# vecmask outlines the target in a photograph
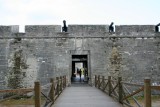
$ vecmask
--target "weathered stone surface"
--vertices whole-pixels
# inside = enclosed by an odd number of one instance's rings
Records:
[[[19,31],[19,26],[18,25],[15,25],[11,26],[0,26],[0,37],[6,37],[11,36],[12,33],[18,33]]]
[[[61,32],[61,26],[59,25],[53,25],[55,26],[51,25],[28,25],[26,26],[25,27],[25,31],[27,36],[33,36],[37,37],[46,36],[55,36],[55,33]]]
[[[121,60],[120,64],[121,72],[120,72],[124,79],[128,81],[143,81],[144,77],[148,76],[154,80],[152,81],[160,81],[160,55],[160,33],[154,33],[154,26],[148,25],[138,26],[116,26],[116,32],[112,34],[109,33],[108,25],[68,25],[68,32],[61,32],[61,25],[42,25],[44,26],[36,25],[27,25],[24,33],[12,32],[10,25],[6,27],[2,26],[0,28],[0,70],[0,82],[1,88],[8,88],[8,82],[11,69],[13,69],[14,61],[10,61],[14,58],[13,57],[17,50],[22,50],[23,56],[22,54],[21,60],[20,67],[22,80],[21,83],[22,87],[33,87],[34,80],[40,80],[44,84],[49,82],[49,78],[54,77],[61,75],[67,75],[68,79],[68,82],[70,82],[71,73],[72,69],[72,55],[88,55],[88,67],[89,77],[91,81],[95,74],[96,75],[103,75],[108,76],[110,71],[111,61],[110,59],[113,47],[116,47],[118,52],[121,56]],[[27,68],[23,67],[23,64],[27,65]],[[9,37],[11,38],[4,38]],[[93,81],[89,82],[92,83]]]
[[[88,36],[93,36],[91,37],[96,36],[104,36],[106,32],[109,32],[109,25],[68,25],[68,32],[74,36],[85,36],[83,37]]]
[[[116,28],[116,34],[120,36],[126,36],[133,37],[131,36],[140,37],[145,37],[154,36],[155,28],[155,26],[153,25],[122,25],[114,27]]]

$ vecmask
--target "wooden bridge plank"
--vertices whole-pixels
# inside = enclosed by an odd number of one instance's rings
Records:
[[[86,87],[81,86],[83,87],[74,87],[70,86],[72,87],[67,87],[64,91],[60,96],[52,107],[107,107],[105,106],[110,107],[122,107],[122,105],[117,102],[103,92],[99,90],[94,87],[84,86]]]

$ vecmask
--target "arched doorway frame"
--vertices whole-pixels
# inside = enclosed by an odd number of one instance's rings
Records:
[[[88,75],[89,79],[88,84],[91,84],[91,77],[92,73],[91,68],[91,63],[90,54],[90,50],[70,50],[70,61],[69,74],[69,78],[71,78],[72,72],[72,55],[87,55],[87,59],[88,71]],[[69,84],[71,84],[71,79],[69,79]]]

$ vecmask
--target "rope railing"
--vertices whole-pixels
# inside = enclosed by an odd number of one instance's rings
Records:
[[[136,95],[140,94],[141,91],[141,95],[144,95],[144,107],[150,107],[152,106],[152,102],[151,99],[152,101],[151,94],[152,96],[151,90],[160,90],[160,86],[151,86],[151,82],[149,81],[152,81],[148,78],[145,78],[143,84],[131,83],[122,81],[122,77],[118,77],[117,80],[112,80],[112,77],[110,76],[109,75],[107,79],[103,76],[97,75],[99,76],[95,75],[95,87],[96,87],[106,93],[110,96],[116,98],[119,102],[120,103],[125,105],[129,107],[133,107],[134,106],[130,103],[129,99],[133,99],[134,103],[135,101],[136,106],[141,107],[143,106],[138,102],[138,101],[135,96]],[[129,88],[131,88],[131,92],[130,90]],[[135,88],[132,87],[134,86]]]

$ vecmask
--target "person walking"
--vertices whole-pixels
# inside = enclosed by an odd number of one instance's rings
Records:
[[[81,68],[79,71],[80,80],[81,82],[81,77],[82,73]]]

